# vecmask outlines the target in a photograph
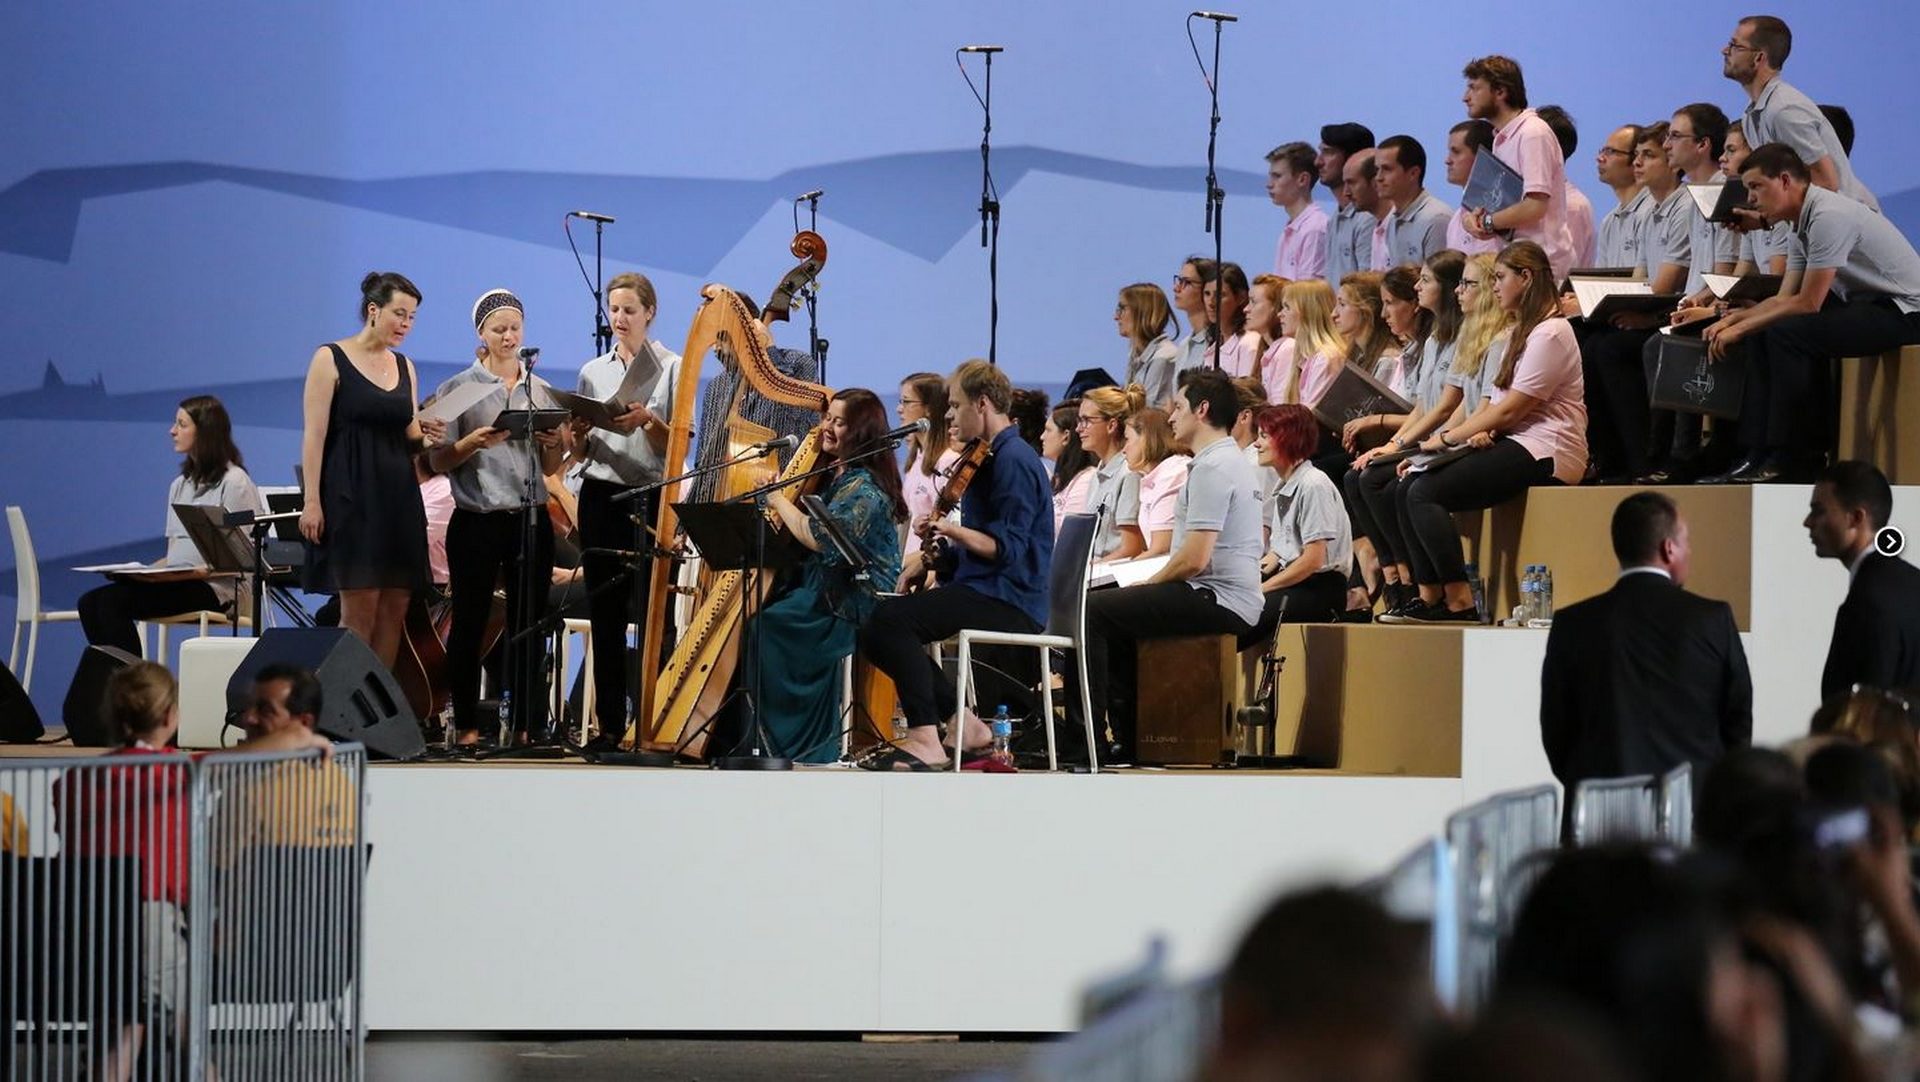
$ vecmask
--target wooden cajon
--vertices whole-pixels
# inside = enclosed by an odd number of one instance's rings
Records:
[[[1239,666],[1234,637],[1224,634],[1137,641],[1136,756],[1141,765],[1212,765],[1222,761],[1231,745],[1230,731]]]
[[[1837,452],[1839,458],[1863,460],[1878,466],[1892,484],[1920,484],[1920,423],[1911,419],[1920,418],[1920,346],[1910,346],[1876,356],[1843,359],[1839,363]]]

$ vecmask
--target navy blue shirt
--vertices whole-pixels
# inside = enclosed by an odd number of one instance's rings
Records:
[[[1053,503],[1050,483],[1038,453],[1020,437],[1016,426],[1011,425],[992,439],[992,454],[961,497],[961,524],[991,535],[997,543],[997,555],[991,559],[980,557],[955,543],[956,566],[948,581],[1009,603],[1044,627],[1048,617],[1048,586],[1053,544]]]

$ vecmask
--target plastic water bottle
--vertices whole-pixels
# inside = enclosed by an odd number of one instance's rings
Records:
[[[1473,601],[1482,624],[1491,623],[1491,615],[1487,607],[1484,584],[1476,563],[1468,562],[1464,566]]]
[[[499,732],[503,741],[507,739],[507,735],[510,731],[511,719],[511,690],[503,688],[499,693],[498,702],[498,712]]]
[[[1522,626],[1538,616],[1538,597],[1539,579],[1536,565],[1526,565],[1520,584],[1520,618]]]
[[[1014,761],[1011,745],[1012,724],[1006,704],[1000,704],[991,723],[992,740],[990,758],[993,762],[1009,767],[1013,767]]]
[[[1554,606],[1553,581],[1550,569],[1547,565],[1541,564],[1540,569],[1541,578],[1540,603],[1540,619],[1551,621],[1554,616]]]

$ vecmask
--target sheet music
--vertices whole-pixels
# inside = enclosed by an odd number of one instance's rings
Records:
[[[1723,181],[1715,183],[1687,183],[1686,187],[1690,196],[1702,215],[1712,221],[1716,208],[1722,199],[1726,185]]]
[[[73,571],[85,573],[129,573],[159,571],[172,571],[186,569],[192,565],[166,566],[159,566],[133,561],[116,563],[76,566],[69,569]]]
[[[475,381],[464,383],[433,399],[419,410],[421,417],[437,419],[450,424],[469,409],[491,396],[503,394],[501,385]]]
[[[1568,284],[1575,296],[1582,316],[1589,316],[1604,298],[1615,294],[1638,295],[1648,295],[1652,293],[1651,284],[1645,281],[1616,278],[1597,278],[1571,277]]]
[[[613,413],[624,413],[635,401],[642,402],[650,398],[664,367],[650,348],[650,343],[643,341],[633,360],[628,364],[625,376],[614,393],[605,403]]]
[[[1144,583],[1163,568],[1172,554],[1171,553],[1116,562],[1100,565],[1089,582],[1089,589],[1109,586],[1126,587]]]
[[[1726,275],[1707,273],[1702,275],[1703,282],[1716,297],[1723,300],[1758,300],[1778,293],[1782,281],[1782,276],[1758,273],[1743,275]]]

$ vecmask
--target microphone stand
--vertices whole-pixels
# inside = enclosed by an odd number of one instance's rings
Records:
[[[533,617],[543,606],[548,583],[536,580],[535,569],[540,513],[546,506],[540,451],[530,419],[538,406],[534,394],[534,372],[538,351],[520,357],[529,421],[527,440],[528,481],[519,556],[520,602],[518,614],[509,605],[507,634],[503,647],[501,693],[516,690],[523,692],[517,709],[521,717],[530,718],[536,702],[545,703],[551,688],[551,656],[543,658],[539,668],[548,676],[538,698],[531,697],[532,688],[514,688],[521,673],[535,668],[521,660],[525,652],[535,648],[528,631],[546,626],[546,620]],[[554,740],[555,718],[547,702],[548,717],[541,725],[538,735],[530,722],[525,727],[529,743],[523,747],[511,744],[515,734],[513,715],[510,708],[505,744],[479,758],[526,757],[548,757],[560,749]],[[523,626],[513,626],[517,614]],[[597,235],[601,223],[595,222]]]
[[[817,280],[809,282],[804,291],[804,298],[808,314],[810,351],[816,364],[816,380],[823,384],[830,384],[827,378],[827,361],[828,341],[820,336],[817,317],[817,305],[818,287]],[[816,193],[807,195],[809,214],[809,230],[817,233],[817,214],[820,195]]]
[[[983,107],[983,129],[981,146],[982,172],[981,199],[979,209],[981,217],[981,247],[989,249],[989,346],[987,358],[991,364],[997,364],[997,251],[1001,209],[991,175],[990,161],[991,155],[991,66],[995,48],[983,51],[985,59],[985,96],[979,98]],[[966,69],[960,65],[964,77]]]
[[[593,292],[595,303],[595,324],[594,339],[595,356],[610,352],[613,336],[604,305],[604,292],[602,287],[603,259],[602,251],[604,222],[596,219],[594,223],[595,235],[595,274]]]
[[[1214,285],[1212,367],[1220,368],[1223,331],[1221,326],[1222,302],[1225,287],[1220,271],[1224,260],[1223,223],[1224,191],[1219,187],[1216,169],[1217,132],[1220,121],[1218,80],[1220,63],[1222,33],[1225,20],[1217,16],[1205,16],[1212,18],[1215,26],[1214,61],[1211,73],[1202,65],[1202,74],[1210,92],[1210,116],[1207,148],[1206,205],[1205,230],[1214,237]],[[1202,13],[1196,13],[1188,16],[1188,36],[1192,45],[1191,20]],[[1196,62],[1200,58],[1195,45]]]

